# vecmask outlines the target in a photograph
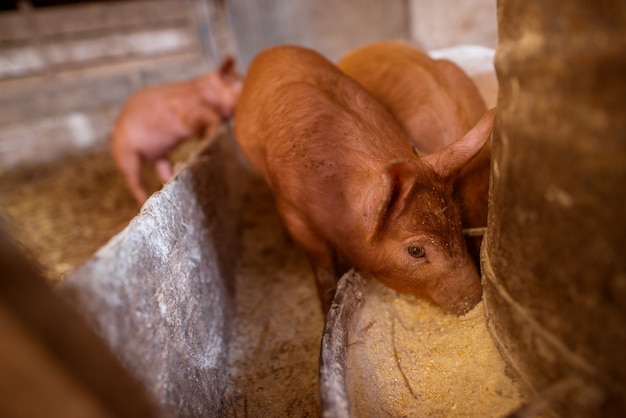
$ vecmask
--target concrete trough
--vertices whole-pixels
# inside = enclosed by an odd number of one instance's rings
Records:
[[[118,235],[98,251],[92,259],[67,278],[59,290],[69,297],[126,368],[147,387],[162,408],[173,416],[223,416],[224,406],[222,398],[228,377],[227,358],[234,313],[234,291],[237,244],[238,215],[241,209],[241,196],[249,177],[236,157],[229,135],[218,138],[163,189],[146,202],[139,215]]]

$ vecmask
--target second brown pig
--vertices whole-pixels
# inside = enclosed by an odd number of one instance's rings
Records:
[[[362,47],[350,52],[337,65],[348,75],[364,87],[390,111],[401,125],[420,155],[434,154],[461,138],[478,122],[487,109],[479,90],[465,72],[454,63],[446,59],[433,59],[427,54],[409,43],[401,41],[380,41]],[[488,140],[479,153],[460,169],[454,180],[454,194],[461,207],[461,217],[464,228],[486,227],[487,221],[487,207],[490,165],[490,144]],[[478,267],[482,236],[467,236],[466,241],[471,255]]]
[[[143,204],[149,196],[141,180],[141,169],[143,164],[153,164],[159,177],[165,183],[172,175],[172,167],[167,155],[184,141],[194,137],[204,138],[224,120],[231,116],[241,90],[242,80],[237,72],[232,58],[226,58],[218,70],[192,80],[149,87],[135,92],[124,104],[116,121],[111,138],[111,152],[133,195],[139,204]]]
[[[330,308],[336,282],[346,267],[352,266],[394,289],[424,298],[457,314],[464,313],[480,300],[482,290],[479,277],[463,240],[459,210],[452,197],[451,179],[460,168],[477,153],[488,138],[493,120],[491,113],[461,139],[440,152],[421,158],[415,152],[398,123],[378,101],[326,59],[314,51],[294,46],[282,46],[265,50],[255,57],[249,68],[235,115],[235,131],[238,143],[249,162],[265,179],[273,191],[277,208],[284,224],[294,239],[303,249],[312,263],[322,304],[326,310]]]

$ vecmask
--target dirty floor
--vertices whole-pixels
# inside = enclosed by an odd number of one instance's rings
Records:
[[[68,156],[47,164],[15,169],[0,174],[0,216],[6,217],[9,229],[40,262],[49,278],[54,282],[58,282],[76,267],[90,258],[92,254],[114,235],[123,229],[138,212],[139,208],[126,188],[122,177],[117,171],[109,154],[102,152],[83,155]]]
[[[226,395],[232,417],[319,417],[317,377],[320,341],[324,323],[314,284],[313,273],[304,255],[291,240],[283,229],[273,204],[272,197],[267,187],[258,180],[251,188],[244,201],[243,228],[240,246],[242,256],[237,276],[236,293],[236,313],[233,339],[230,346],[230,364],[231,380]]]

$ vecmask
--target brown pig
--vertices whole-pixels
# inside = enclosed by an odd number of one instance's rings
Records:
[[[153,164],[161,181],[167,182],[172,175],[172,167],[167,155],[184,141],[193,137],[204,138],[231,116],[241,90],[242,80],[237,72],[232,58],[225,58],[218,71],[187,81],[144,88],[132,94],[122,107],[111,136],[111,152],[116,163],[138,203],[142,205],[149,196],[141,182],[141,168],[144,163]]]
[[[492,113],[461,139],[437,153],[421,158],[416,154],[401,127],[383,106],[361,87],[318,53],[301,47],[281,46],[262,51],[251,63],[235,114],[235,131],[238,143],[249,162],[265,179],[273,191],[278,211],[288,231],[309,257],[315,272],[319,295],[326,311],[330,306],[336,282],[345,267],[352,266],[394,289],[424,298],[457,314],[464,313],[480,300],[482,290],[479,277],[463,241],[459,209],[453,200],[451,180],[459,169],[480,150],[489,135],[493,118]]]
[[[453,62],[461,68],[471,79],[476,86],[488,109],[496,106],[499,87],[494,65],[495,49],[477,45],[458,45],[440,49],[428,51],[428,55],[434,59],[446,59]]]
[[[419,154],[424,155],[435,153],[462,137],[475,125],[487,110],[482,95],[466,73],[454,63],[445,59],[432,59],[429,55],[408,43],[400,41],[380,41],[354,50],[341,59],[338,65],[344,72],[364,87],[392,113],[408,135]],[[464,228],[486,227],[487,221],[487,207],[490,165],[490,144],[488,140],[481,151],[463,166],[454,180],[454,194],[461,207],[461,217]],[[475,263],[479,267],[479,255],[482,236],[466,237],[467,246]]]

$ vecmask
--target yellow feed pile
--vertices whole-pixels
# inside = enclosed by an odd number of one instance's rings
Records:
[[[505,364],[488,334],[486,327],[482,302],[461,318],[447,313],[430,304],[407,295],[401,295],[372,280],[368,280],[363,306],[356,313],[348,344],[348,383],[351,412],[354,417],[388,416],[401,417],[427,416],[432,417],[500,417],[517,408],[522,401],[515,383],[507,374]]]

